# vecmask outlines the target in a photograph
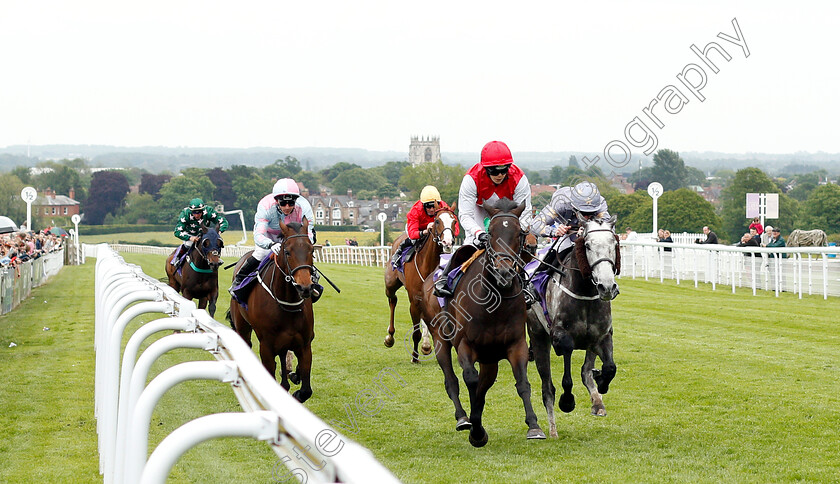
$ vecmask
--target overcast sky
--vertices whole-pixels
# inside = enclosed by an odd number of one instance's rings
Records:
[[[107,1],[3,1],[0,6],[0,145],[85,144],[232,147],[344,147],[407,151],[410,135],[440,135],[442,151],[479,151],[487,140],[505,140],[513,151],[602,151],[611,140],[623,141],[635,154],[644,151],[628,142],[624,129],[637,115],[657,137],[657,148],[704,151],[790,153],[797,151],[840,152],[838,85],[839,5],[835,2],[676,2],[672,1],[600,2],[309,1]],[[665,126],[659,129],[642,111],[669,84],[681,90],[688,100],[675,115],[666,113],[661,103],[651,110]],[[707,76],[703,103],[676,78],[690,64],[700,65]],[[715,41],[732,57],[729,63],[713,52],[709,56],[720,71],[715,74],[689,49],[693,43],[701,49]],[[716,35],[737,36],[732,20],[736,18],[749,53]],[[688,82],[699,82],[699,73],[688,73]],[[641,126],[630,131],[641,140]]]

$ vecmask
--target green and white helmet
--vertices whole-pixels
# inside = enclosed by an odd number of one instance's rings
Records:
[[[188,208],[192,211],[194,211],[201,210],[205,208],[205,204],[201,198],[193,198],[189,203],[189,204]]]

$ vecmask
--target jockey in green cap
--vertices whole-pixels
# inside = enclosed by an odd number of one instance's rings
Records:
[[[218,213],[210,206],[206,206],[201,198],[194,198],[189,202],[189,206],[185,207],[179,215],[177,224],[174,231],[174,235],[185,242],[179,248],[172,260],[172,265],[177,265],[179,260],[184,252],[189,251],[195,241],[198,241],[201,237],[202,227],[213,227],[218,225],[219,234],[223,232],[228,228],[228,222],[222,214]]]

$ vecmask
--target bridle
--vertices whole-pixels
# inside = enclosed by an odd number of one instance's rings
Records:
[[[444,208],[440,208],[435,211],[435,222],[429,237],[427,237],[419,243],[416,249],[416,253],[419,253],[425,244],[425,241],[431,239],[436,244],[442,247],[444,246],[443,241],[443,237],[447,230],[449,231],[452,236],[453,242],[455,238],[454,232],[451,227],[445,227],[439,234],[437,231],[437,226],[438,214],[442,213],[449,213],[453,218],[453,224],[457,222],[457,218],[451,210]],[[413,260],[418,276],[420,276],[421,282],[425,282],[426,278],[422,276],[418,263],[418,256],[414,255]]]
[[[285,272],[278,259],[277,254],[272,254],[271,258],[273,262],[270,283],[274,282],[275,271],[279,271],[286,283],[290,283],[299,297],[299,301],[290,302],[284,301],[275,296],[270,287],[270,285],[266,285],[259,272],[257,274],[257,278],[262,286],[275,301],[289,311],[297,312],[303,310],[299,306],[303,304],[304,298],[299,296],[303,287],[294,280],[294,274],[299,270],[305,269],[310,271],[310,276],[317,270],[313,265],[303,264],[291,268],[289,261],[290,257],[290,253],[286,247],[287,240],[304,237],[308,238],[308,234],[296,234],[284,238],[281,244],[281,249],[284,256],[285,268]],[[287,309],[292,307],[298,307],[297,309]]]
[[[618,272],[616,267],[615,260],[605,257],[590,263],[590,269],[594,269],[596,265],[603,262],[607,262],[612,266],[613,274],[617,275]],[[596,232],[609,232],[615,237],[615,233],[613,229],[595,229],[590,231],[585,231],[583,238],[585,240],[587,236],[591,233]]]
[[[488,242],[485,249],[485,256],[487,263],[494,275],[499,273],[498,261],[509,260],[514,271],[516,277],[520,282],[520,290],[512,296],[501,296],[505,298],[515,297],[522,293],[524,286],[523,276],[524,270],[524,264],[521,256],[528,232],[527,230],[522,230],[520,225],[519,234],[519,251],[515,254],[505,251],[504,252],[493,249],[492,244]],[[495,214],[491,217],[488,226],[497,218],[508,217],[514,218],[519,226],[519,216],[511,213],[503,212]]]
[[[197,267],[188,253],[187,256],[187,260],[194,271],[202,273],[212,273],[218,268],[217,264],[215,269],[208,259],[208,253],[213,255],[220,256],[220,253],[218,249],[210,250],[205,251],[202,243],[205,239],[207,232],[204,232],[199,240],[194,245],[194,247],[201,258],[205,261],[209,268],[210,269],[205,269]]]

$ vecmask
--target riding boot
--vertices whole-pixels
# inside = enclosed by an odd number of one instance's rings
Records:
[[[392,267],[396,267],[400,257],[405,250],[413,244],[413,241],[409,238],[405,238],[401,243],[395,253],[392,257],[390,262]]]
[[[439,278],[435,281],[434,286],[434,294],[439,297],[449,298],[453,297],[453,293],[448,286],[447,282],[448,276],[452,269],[452,259],[451,257]]]
[[[184,245],[182,243],[177,249],[171,261],[171,264],[176,267],[176,269],[179,267],[180,263],[180,259],[182,254],[185,249]]]
[[[312,288],[311,299],[313,304],[317,302],[320,298],[322,294],[323,290],[323,286],[319,285],[320,275],[317,270],[313,272],[311,278],[312,284]]]
[[[236,275],[230,288],[229,287],[229,291],[233,296],[233,288],[237,286],[242,282],[245,277],[255,271],[258,266],[260,261],[253,257],[254,256],[249,256],[246,260],[242,265]]]
[[[523,289],[523,293],[525,297],[526,307],[530,308],[529,307],[538,301],[538,296],[535,288],[532,281],[528,281],[527,285]]]

